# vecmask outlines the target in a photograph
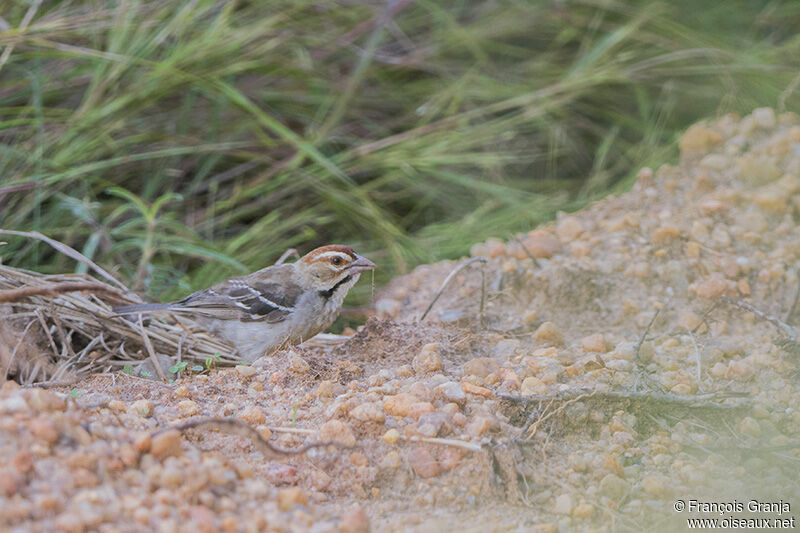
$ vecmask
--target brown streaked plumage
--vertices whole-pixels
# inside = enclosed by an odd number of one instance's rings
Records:
[[[270,266],[246,276],[226,280],[173,303],[132,305],[113,309],[117,315],[157,312],[170,312],[190,315],[203,327],[232,343],[243,361],[250,362],[265,353],[274,351],[286,345],[299,343],[312,337],[326,328],[336,319],[347,291],[359,280],[362,271],[375,269],[374,263],[356,253],[351,247],[342,245],[327,245],[311,251],[295,263]]]

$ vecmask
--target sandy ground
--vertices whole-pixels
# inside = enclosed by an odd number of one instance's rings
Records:
[[[800,122],[797,116],[760,108],[747,117],[727,116],[691,127],[681,140],[681,159],[678,165],[642,170],[633,189],[513,239],[475,244],[471,255],[489,258],[458,271],[424,321],[418,320],[457,261],[424,266],[388,285],[376,302],[377,315],[341,344],[295,347],[248,367],[216,368],[167,384],[123,374],[96,375],[59,389],[21,388],[11,380],[0,387],[0,531],[453,531],[659,531],[687,529],[686,517],[792,519],[800,506],[800,404],[798,273],[800,263]],[[169,428],[206,417],[233,418],[254,429],[222,424],[178,430]],[[731,504],[720,512],[675,512],[676,501]],[[317,442],[335,443],[290,456],[272,453],[264,442],[286,449]],[[751,500],[771,505],[751,510]]]

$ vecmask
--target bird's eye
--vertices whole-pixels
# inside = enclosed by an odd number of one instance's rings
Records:
[[[341,264],[342,262],[342,258],[340,257],[333,257],[331,260],[332,264],[337,266]]]

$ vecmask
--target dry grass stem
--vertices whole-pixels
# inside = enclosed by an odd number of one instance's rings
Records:
[[[455,275],[466,267],[476,262],[486,263],[488,258],[482,257],[473,257],[462,262],[453,269],[444,280],[419,320],[422,323],[436,302],[442,294],[444,290],[455,276]],[[480,309],[480,314],[482,318],[485,304],[485,274],[482,269],[482,285]]]
[[[257,430],[248,424],[240,420],[232,418],[215,418],[211,417],[194,420],[175,426],[161,429],[152,434],[156,435],[174,429],[182,432],[188,429],[204,427],[218,430],[230,434],[248,438],[267,456],[283,456],[300,455],[311,449],[332,446],[343,449],[352,448],[335,442],[323,442],[307,444],[295,449],[286,449],[275,446],[261,436]]]

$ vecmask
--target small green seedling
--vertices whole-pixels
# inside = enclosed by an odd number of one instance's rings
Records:
[[[206,369],[209,370],[218,363],[220,362],[221,358],[221,354],[220,352],[216,352],[213,356],[206,358],[205,363]]]
[[[73,398],[78,398],[82,393],[77,388],[73,388],[70,392],[70,396]]]
[[[175,374],[182,372],[187,368],[188,364],[189,363],[185,361],[181,361],[173,365],[169,368],[169,372]]]
[[[129,375],[134,375],[134,367],[130,364],[126,364],[123,368],[123,373]]]

